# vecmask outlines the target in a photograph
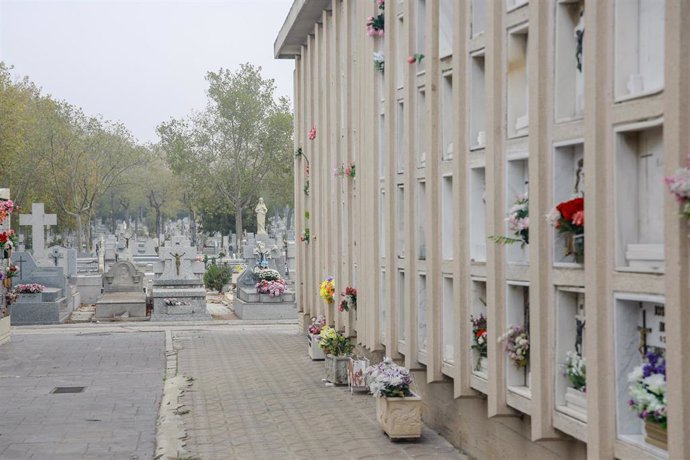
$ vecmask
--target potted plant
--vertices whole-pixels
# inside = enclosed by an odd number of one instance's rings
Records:
[[[642,365],[638,366],[628,375],[630,400],[628,402],[630,409],[636,412],[639,418],[644,421],[646,442],[662,449],[667,449],[667,398],[666,365],[664,356],[654,352],[648,352]]]
[[[566,360],[564,373],[572,386],[566,389],[565,399],[566,407],[585,413],[587,409],[586,396],[586,360],[578,352],[572,351],[566,352]]]
[[[413,393],[410,389],[413,380],[409,370],[394,363],[391,358],[386,357],[382,362],[367,369],[366,376],[366,381],[377,402],[377,420],[384,431],[391,439],[420,438],[422,429],[421,410],[422,409],[421,398]]]
[[[322,316],[311,318],[312,323],[308,328],[308,355],[313,360],[324,360],[326,356],[319,345],[319,342],[321,338],[320,334],[321,330],[326,324],[326,318]]]
[[[337,385],[346,385],[348,382],[348,370],[349,356],[353,348],[351,341],[342,334],[333,328],[328,326],[323,326],[320,333],[319,347],[323,350],[326,355],[325,360],[326,380]]]

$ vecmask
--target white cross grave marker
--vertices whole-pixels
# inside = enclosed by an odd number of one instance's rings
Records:
[[[20,214],[20,226],[32,226],[32,245],[33,255],[36,260],[43,260],[47,258],[45,251],[45,227],[49,226],[53,226],[57,224],[57,216],[54,214],[45,214],[44,207],[44,203],[32,203],[32,214]]]

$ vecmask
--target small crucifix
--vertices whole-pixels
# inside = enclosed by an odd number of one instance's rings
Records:
[[[171,252],[171,254],[175,259],[176,273],[179,277],[180,273],[181,258],[187,253],[183,253],[181,254],[177,253],[173,254]]]
[[[647,353],[647,335],[652,332],[652,329],[646,327],[646,311],[642,310],[642,326],[637,328],[640,335],[640,345],[638,349],[644,359]]]

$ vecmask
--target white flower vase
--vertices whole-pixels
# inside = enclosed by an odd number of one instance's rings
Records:
[[[316,335],[308,334],[307,347],[308,345],[308,353],[309,357],[313,360],[325,360],[325,355],[323,351],[319,345],[320,336]]]

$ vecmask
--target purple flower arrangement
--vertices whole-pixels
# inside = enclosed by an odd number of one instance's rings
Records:
[[[643,363],[635,368],[628,376],[630,398],[628,402],[631,409],[637,413],[638,417],[646,421],[658,423],[665,429],[667,428],[667,398],[666,365],[665,359],[660,353],[648,352]]]
[[[44,286],[36,283],[29,284],[20,284],[15,287],[15,292],[19,294],[29,294],[40,293],[44,291]]]
[[[381,363],[368,367],[366,373],[366,381],[372,394],[376,397],[404,397],[413,395],[410,390],[410,386],[413,382],[412,376],[407,368],[395,364],[390,357],[385,357]]]

